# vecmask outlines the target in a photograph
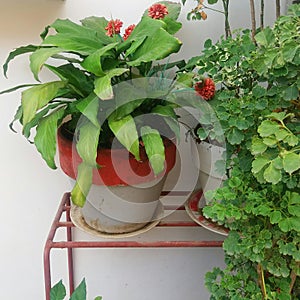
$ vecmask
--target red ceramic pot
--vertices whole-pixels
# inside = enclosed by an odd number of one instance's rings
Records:
[[[93,184],[98,185],[114,186],[119,185],[134,185],[151,181],[168,173],[174,167],[176,158],[176,146],[173,141],[166,139],[164,140],[165,150],[165,155],[166,159],[165,164],[165,168],[163,172],[157,176],[155,176],[151,168],[144,149],[142,146],[140,149],[140,153],[141,161],[137,161],[125,148],[115,149],[99,149],[96,160],[100,167],[99,169],[94,168],[93,175]],[[78,166],[82,161],[72,140],[64,135],[62,128],[59,128],[57,137],[58,143],[59,158],[61,167],[65,174],[74,179],[76,179]]]

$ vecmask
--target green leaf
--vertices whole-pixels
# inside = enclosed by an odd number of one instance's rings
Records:
[[[263,174],[266,181],[272,183],[272,184],[276,184],[280,181],[282,177],[281,175],[281,171],[276,168],[272,162],[271,162],[267,168],[265,170]]]
[[[282,216],[282,215],[280,211],[274,211],[270,213],[270,220],[271,224],[275,224],[279,223],[280,220],[281,222]]]
[[[284,59],[288,62],[292,62],[296,54],[299,49],[299,45],[294,41],[289,41],[283,45],[283,49],[282,50]]]
[[[25,125],[33,119],[36,113],[39,109],[43,107],[56,97],[59,92],[61,88],[65,87],[66,83],[59,81],[53,81],[55,82],[50,82],[34,86],[22,92],[22,97],[23,117],[22,122],[23,120],[23,126]]]
[[[83,68],[84,68],[88,71],[98,76],[102,76],[105,75],[105,74],[102,68],[102,58],[106,56],[107,56],[111,49],[115,48],[118,43],[112,43],[99,49],[90,55],[86,58],[84,60],[81,64]]]
[[[265,89],[262,87],[258,85],[255,85],[252,91],[254,97],[256,98],[260,98],[266,95],[266,89]]]
[[[63,300],[65,298],[66,294],[66,290],[62,282],[62,280],[61,280],[51,288],[50,293],[50,300]]]
[[[43,42],[43,45],[51,45],[56,46],[62,48],[66,51],[73,52],[83,55],[88,55],[103,47],[103,42],[99,40],[97,36],[97,32],[92,29],[75,23],[67,19],[64,20],[58,19],[50,26],[58,32],[54,35],[47,36]]]
[[[38,47],[39,46],[30,45],[26,45],[28,46],[23,46],[18,48],[11,52],[9,54],[3,66],[3,68],[4,76],[7,77],[8,66],[11,60],[13,60],[15,57],[25,53],[34,52]]]
[[[165,154],[165,150],[162,138],[157,130],[152,128],[148,126],[143,126],[141,129],[141,134],[143,142],[145,146],[146,153],[148,157],[150,163],[155,175],[159,174],[160,173],[164,170]]]
[[[99,123],[98,116],[99,107],[100,103],[99,102],[99,98],[93,93],[92,93],[87,97],[85,98],[76,105],[77,109],[85,116],[89,119],[89,120],[94,126],[99,127]]]
[[[38,80],[39,80],[38,75],[40,71],[47,59],[54,55],[59,53],[63,51],[63,49],[59,48],[50,48],[46,47],[48,48],[40,48],[31,54],[30,59],[30,67],[35,79]]]
[[[58,123],[64,114],[64,108],[60,108],[49,115],[43,118],[39,123],[36,130],[36,134],[34,140],[35,145],[37,149],[41,154],[43,158],[51,169],[56,169],[54,158],[56,153],[56,139]]]
[[[283,232],[287,232],[295,230],[295,231],[300,232],[300,218],[298,217],[292,216],[294,217],[291,217],[283,219],[279,222],[279,226],[280,228]]]
[[[264,120],[260,125],[258,128],[258,133],[259,133],[261,137],[269,137],[269,136],[274,134],[280,129],[280,125],[277,122],[269,120]]]
[[[111,83],[111,79],[115,76],[119,76],[123,74],[129,70],[125,68],[114,68],[116,69],[109,70],[104,76],[100,77],[99,77],[94,81],[94,85],[95,85],[94,91],[97,96],[103,100],[107,100],[112,99],[114,95]]]
[[[78,152],[78,153],[84,162],[86,164],[93,167],[97,167],[96,161],[98,144],[100,132],[100,127],[98,123],[96,127],[92,122],[87,122],[82,125],[79,125],[79,140],[77,141],[76,148]]]
[[[173,36],[164,29],[164,22],[160,20],[156,20],[148,17],[143,17],[140,22],[132,33],[122,46],[124,49],[129,43],[130,47],[127,51],[131,52],[130,60],[127,65],[133,66],[137,66],[144,62],[151,62],[162,59],[168,56],[172,53],[178,52],[182,44],[178,39]],[[130,50],[132,46],[134,48],[134,52]],[[138,43],[139,48],[134,44]],[[142,38],[144,40],[142,44],[141,43]]]
[[[70,300],[86,300],[86,286],[85,279],[83,279],[79,285],[74,291],[72,294],[72,297],[71,295]]]
[[[71,198],[73,203],[78,206],[81,207],[85,204],[87,195],[88,195],[90,188],[92,184],[93,169],[92,166],[82,162],[78,167],[78,171],[75,185],[72,190],[71,193]]]
[[[291,192],[293,193],[290,193],[290,197],[288,205],[288,210],[291,215],[298,217],[300,217],[300,194],[295,192]]]
[[[135,122],[131,115],[126,116],[119,120],[114,118],[116,117],[115,116],[113,112],[109,117],[108,119],[108,123],[110,128],[116,137],[125,148],[135,156],[136,160],[140,160],[139,149],[139,144],[138,133],[136,127]]]
[[[288,87],[284,90],[283,95],[284,100],[288,100],[286,101],[292,100],[296,100],[299,96],[299,89],[295,83],[294,85],[292,85]]]
[[[254,155],[256,155],[264,153],[267,149],[268,148],[266,144],[263,141],[263,140],[257,137],[254,137],[252,140],[251,149],[251,153]]]
[[[288,153],[283,155],[283,166],[284,170],[290,174],[291,174],[297,170],[300,169],[300,154],[292,153]]]
[[[256,157],[254,161],[252,163],[252,172],[255,174],[261,171],[270,161],[267,157],[263,156],[260,156]]]
[[[267,27],[262,31],[255,35],[255,39],[258,45],[267,47],[273,45],[275,41],[275,37],[273,32],[271,28]]]
[[[232,127],[228,133],[227,138],[229,143],[233,145],[235,145],[239,144],[243,141],[244,137],[244,136],[243,132],[234,127],[233,128]]]

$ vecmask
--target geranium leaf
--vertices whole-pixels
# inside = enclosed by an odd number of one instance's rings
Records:
[[[252,172],[255,174],[261,171],[270,161],[267,157],[263,156],[260,156],[256,157],[254,161],[252,163]]]
[[[291,174],[297,170],[300,169],[300,155],[295,153],[288,153],[283,156],[283,166],[284,170],[290,174]]]
[[[146,153],[148,157],[150,163],[153,170],[156,175],[160,173],[164,170],[165,154],[165,150],[164,146],[163,141],[158,130],[152,128],[148,126],[143,126],[141,129],[141,133],[143,142],[145,146]]]
[[[267,168],[265,169],[264,174],[263,174],[266,181],[275,184],[277,184],[281,179],[282,178],[281,171],[276,168],[275,167],[272,162],[271,162]]]
[[[37,149],[41,154],[43,158],[46,162],[50,168],[55,169],[56,167],[54,159],[56,152],[56,137],[59,120],[63,117],[64,113],[64,108],[60,108],[49,115],[43,118],[39,123],[36,129],[36,134],[34,140],[35,145]]]

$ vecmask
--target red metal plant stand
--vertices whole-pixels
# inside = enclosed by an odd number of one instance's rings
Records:
[[[56,248],[67,249],[67,255],[69,287],[70,295],[74,290],[74,281],[73,248],[158,248],[197,247],[222,247],[223,241],[205,241],[201,240],[193,241],[180,241],[176,240],[168,241],[136,241],[132,240],[128,241],[120,240],[79,241],[73,240],[72,231],[74,227],[70,217],[70,193],[66,192],[63,196],[54,219],[47,238],[44,249],[44,275],[46,300],[50,300],[51,279],[50,258],[50,254],[51,250]],[[169,227],[201,227],[192,220],[184,221],[166,221],[162,220],[156,227],[165,227],[166,229]],[[55,236],[59,228],[65,229],[66,233],[66,241],[55,241]],[[181,191],[169,192],[165,191],[163,194],[178,196],[186,195],[188,192]],[[164,210],[174,210],[174,207],[165,205]],[[177,210],[184,210],[184,206],[180,206]]]

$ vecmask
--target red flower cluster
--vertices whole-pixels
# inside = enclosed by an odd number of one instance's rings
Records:
[[[111,37],[115,34],[119,34],[120,32],[120,30],[123,24],[123,22],[118,19],[114,20],[112,20],[108,22],[107,26],[105,27],[106,33],[106,35]]]
[[[163,4],[158,3],[153,5],[148,9],[148,16],[149,16],[154,19],[163,19],[168,13],[167,7]]]
[[[215,84],[211,78],[206,78],[201,81],[197,82],[194,87],[196,92],[205,100],[209,100],[214,96],[215,92]]]
[[[134,29],[135,27],[135,25],[133,24],[129,26],[125,29],[125,32],[123,36],[123,39],[126,40]]]

